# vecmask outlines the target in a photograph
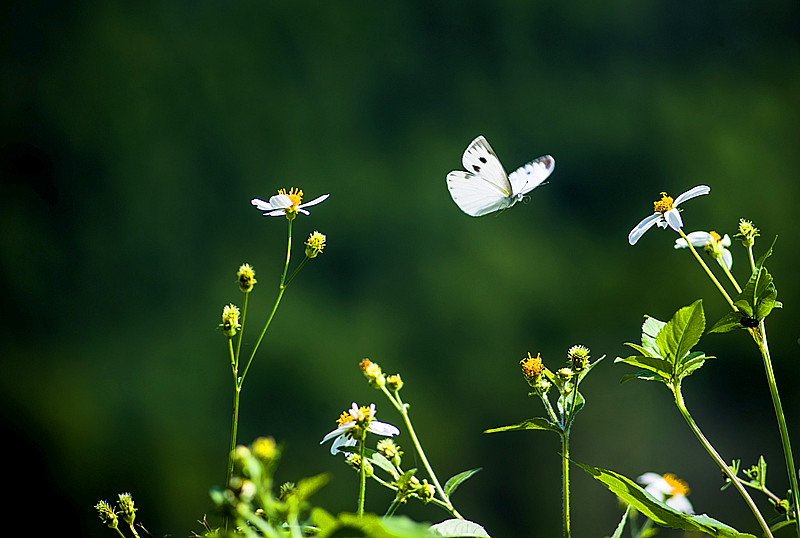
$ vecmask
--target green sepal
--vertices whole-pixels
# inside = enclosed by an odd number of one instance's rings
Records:
[[[563,433],[562,428],[543,417],[536,417],[522,422],[516,425],[512,425],[485,430],[484,433],[495,433],[509,431],[532,430],[546,430],[553,431],[560,434]]]
[[[459,473],[448,479],[444,487],[444,490],[447,497],[450,497],[459,485],[471,477],[478,472],[482,470],[482,467],[479,467]]]
[[[729,526],[706,515],[689,515],[675,510],[652,496],[637,484],[631,480],[612,471],[593,467],[574,462],[585,471],[603,484],[613,493],[634,507],[647,517],[659,525],[689,531],[702,532],[719,538],[756,538],[752,535],[741,533]]]

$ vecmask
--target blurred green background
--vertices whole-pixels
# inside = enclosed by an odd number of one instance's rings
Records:
[[[673,472],[690,482],[694,507],[747,532],[758,529],[734,491],[719,492],[721,474],[693,438],[661,385],[618,381],[633,369],[612,362],[638,340],[643,313],[663,319],[702,296],[710,322],[726,313],[724,303],[688,252],[672,249],[675,234],[652,230],[633,248],[625,237],[664,189],[673,195],[704,182],[712,193],[684,205],[687,231],[712,229],[733,235],[739,217],[750,218],[764,232],[758,250],[780,235],[770,268],[785,306],[768,320],[775,367],[796,445],[800,446],[798,391],[798,203],[800,199],[800,31],[797,1],[637,2],[614,0],[603,2],[121,2],[104,2],[10,2],[2,19],[0,82],[0,264],[3,308],[0,412],[14,508],[5,512],[43,532],[68,529],[86,536],[110,536],[91,507],[130,490],[139,508],[139,518],[154,536],[187,536],[211,507],[207,489],[224,481],[232,391],[225,339],[216,329],[224,303],[242,303],[234,272],[243,261],[254,265],[259,283],[251,299],[245,345],[252,343],[273,302],[285,247],[286,221],[262,217],[248,201],[296,185],[311,199],[328,191],[332,197],[295,222],[297,239],[317,229],[328,236],[328,247],[293,283],[244,386],[239,440],[270,434],[288,446],[278,479],[287,481],[326,471],[334,478],[315,500],[331,512],[355,510],[356,475],[318,442],[350,402],[377,403],[379,420],[401,423],[382,395],[368,387],[357,365],[364,356],[403,376],[417,430],[441,479],[478,465],[484,469],[453,496],[458,509],[497,537],[560,533],[558,438],[543,431],[486,435],[482,431],[542,414],[520,374],[518,361],[530,350],[556,370],[574,343],[609,356],[584,385],[588,405],[578,418],[572,444],[573,459],[635,477],[646,471]],[[723,457],[751,464],[763,453],[770,464],[769,486],[781,494],[788,484],[759,354],[745,334],[705,336],[698,348],[718,357],[685,383],[686,402]],[[506,214],[473,219],[460,212],[447,193],[445,177],[477,134],[485,134],[509,170],[548,152],[558,161],[549,183]],[[576,468],[572,476],[575,536],[610,534],[620,517],[614,497]],[[435,523],[446,516],[435,508],[411,504],[404,513]],[[372,485],[367,508],[382,513],[391,499]],[[747,279],[742,247],[734,249],[734,274]]]

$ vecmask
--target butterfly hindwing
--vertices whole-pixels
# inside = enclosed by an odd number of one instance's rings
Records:
[[[501,192],[497,186],[474,174],[462,171],[451,171],[447,177],[447,185],[453,199],[462,211],[472,216],[481,216],[508,207],[512,199]]]
[[[451,171],[447,177],[447,185],[453,199],[462,211],[472,216],[480,216],[511,207],[527,193],[545,181],[552,172],[555,165],[554,159],[548,155],[536,159],[508,175],[486,139],[482,136],[478,136],[469,144],[461,160],[466,171]]]
[[[555,166],[555,159],[549,155],[545,155],[517,169],[509,175],[509,180],[511,184],[514,195],[524,195],[540,185],[548,178],[553,171]]]

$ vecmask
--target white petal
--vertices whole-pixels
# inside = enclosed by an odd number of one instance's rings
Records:
[[[707,232],[698,231],[687,234],[690,244],[695,247],[704,247],[712,241],[712,236]],[[675,249],[688,247],[686,240],[682,238],[676,240]]]
[[[334,430],[325,435],[320,444],[322,444],[327,441],[333,438],[342,434],[352,427],[353,422],[349,422],[345,424],[338,427]]]
[[[305,203],[299,205],[298,208],[308,207],[309,206],[315,205],[320,203],[326,199],[331,195],[329,194],[325,194],[315,199]]]
[[[331,447],[331,454],[336,455],[339,451],[340,447],[354,446],[358,443],[356,440],[351,438],[344,435],[341,435],[334,440]]]
[[[690,199],[698,196],[703,195],[709,194],[710,190],[710,187],[703,185],[699,185],[683,193],[676,198],[673,203],[673,207],[676,207],[683,202]]]
[[[674,495],[674,496],[666,500],[665,504],[678,511],[687,514],[694,514],[693,508],[690,502],[686,496],[682,495]]]
[[[666,482],[661,475],[653,472],[647,472],[637,478],[637,482],[644,485],[648,485],[662,482]]]
[[[400,431],[394,426],[390,424],[374,420],[369,423],[367,430],[373,433],[384,436],[390,436],[399,435]]]
[[[721,239],[720,244],[721,245],[725,247],[727,247],[731,246],[731,240],[728,234],[725,234],[723,238]]]
[[[664,213],[664,218],[669,226],[676,232],[682,228],[683,224],[679,211],[674,208]]]
[[[269,204],[271,207],[271,209],[283,209],[288,208],[292,206],[292,202],[290,198],[285,194],[281,194],[273,195],[270,199]]]
[[[732,254],[729,250],[725,249],[722,252],[722,260],[726,268],[729,270],[732,268],[733,258],[732,259]]]
[[[663,218],[660,212],[656,212],[639,222],[631,231],[628,236],[629,244],[634,245],[640,238],[643,234],[661,219]]]
[[[274,209],[269,204],[269,203],[264,201],[260,199],[255,198],[251,200],[251,204],[258,208],[259,210],[264,211],[268,211]]]

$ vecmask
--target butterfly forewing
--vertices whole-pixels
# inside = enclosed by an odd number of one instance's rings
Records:
[[[482,136],[478,136],[475,140],[472,141],[464,153],[462,160],[463,165],[466,171],[477,176],[482,180],[490,182],[497,187],[507,196],[512,195],[512,188],[507,175],[502,165],[486,139]]]
[[[554,170],[555,164],[554,158],[549,155],[545,155],[517,169],[508,176],[512,189],[513,195],[523,195],[529,192],[544,182]]]
[[[447,177],[447,185],[453,199],[462,211],[471,216],[481,216],[508,207],[513,199],[501,193],[498,188],[482,178],[468,172],[460,171],[451,171]]]

